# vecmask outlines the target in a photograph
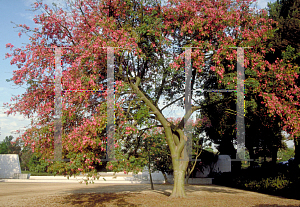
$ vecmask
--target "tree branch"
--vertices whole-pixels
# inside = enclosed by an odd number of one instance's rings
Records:
[[[181,97],[173,101],[165,106],[161,109],[160,110],[162,111],[169,106],[176,102],[184,97],[185,96],[181,96]]]
[[[180,141],[178,145],[176,146],[178,155],[180,158],[180,155],[182,152],[185,146],[185,144],[187,140],[187,139],[182,130],[180,129],[178,130],[176,130],[179,134],[182,139],[180,139]]]
[[[160,87],[158,91],[157,98],[155,101],[155,105],[157,106],[158,100],[159,102],[160,97],[162,94],[164,85],[165,85],[167,75],[166,70],[163,75],[162,82]]]
[[[180,129],[183,129],[184,127],[184,121],[189,119],[190,117],[193,113],[194,112],[197,110],[201,109],[201,106],[192,106],[191,110],[188,111],[184,116],[178,125],[179,130]]]
[[[166,138],[171,150],[172,154],[173,154],[177,153],[173,150],[175,150],[175,144],[173,139],[171,127],[169,123],[163,115],[159,110],[145,95],[139,88],[136,84],[133,84],[129,79],[129,83],[132,89],[140,96],[142,101],[152,110],[158,120],[163,126],[165,130]]]

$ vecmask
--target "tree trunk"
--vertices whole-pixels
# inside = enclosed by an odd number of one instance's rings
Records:
[[[185,179],[185,184],[188,184],[189,176],[190,178],[190,173],[191,173],[189,168],[187,168],[187,170],[185,174],[186,174]]]
[[[277,161],[278,146],[276,145],[274,145],[272,151],[272,165],[275,166]]]
[[[252,159],[253,161],[250,161],[250,167],[253,167],[254,165],[254,160],[255,160],[254,155],[254,150],[252,146],[248,148],[249,152],[250,159]]]
[[[266,155],[267,157],[266,153],[267,155],[266,143],[264,143],[264,161],[262,162],[266,163]]]
[[[148,165],[148,170],[150,178],[151,188],[151,190],[155,190],[154,189],[152,178],[151,171],[150,166],[151,168],[150,164],[150,160],[151,162],[150,157],[150,149],[148,152],[148,162],[149,160]]]
[[[193,112],[201,108],[196,107],[192,107],[188,110],[186,110],[186,113],[183,119],[175,126],[170,124],[169,122],[164,116],[156,105],[146,97],[144,93],[139,89],[139,85],[141,81],[140,77],[137,77],[135,83],[128,81],[131,87],[140,98],[149,108],[155,116],[157,120],[161,123],[164,129],[167,142],[171,153],[172,159],[174,179],[174,184],[173,191],[170,197],[185,197],[186,195],[184,189],[184,183],[185,173],[188,166],[189,159],[187,154],[186,143],[188,139],[185,135],[183,130],[185,121],[189,119]]]
[[[174,197],[181,198],[186,197],[186,195],[184,187],[184,181],[186,168],[182,167],[176,168],[174,170],[174,183],[173,190],[170,196],[170,197]]]
[[[166,172],[162,172],[163,175],[165,180],[165,184],[169,184],[169,183]]]
[[[152,179],[151,170],[149,169],[150,180],[151,186],[151,190],[154,190],[153,182]]]
[[[188,179],[189,181],[190,176],[193,172],[197,163],[197,160],[200,155],[202,151],[202,148],[199,154],[197,150],[197,155],[193,164],[192,168],[187,170],[187,176],[186,174],[185,184],[188,184]]]
[[[181,157],[176,156],[172,157],[173,168],[174,182],[173,190],[170,196],[171,197],[181,198],[186,197],[185,188],[184,190],[185,175],[188,165],[188,157],[186,151],[186,147],[184,147],[184,149],[181,155],[185,154],[185,156],[181,156]]]
[[[300,163],[300,139],[299,137],[295,137],[294,139],[295,153],[295,157],[294,155],[295,161],[295,162],[298,166]]]

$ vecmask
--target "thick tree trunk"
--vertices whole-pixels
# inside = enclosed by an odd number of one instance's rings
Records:
[[[172,160],[173,166],[174,183],[173,190],[170,196],[171,197],[181,198],[186,197],[185,188],[184,190],[185,179],[185,175],[188,165],[188,159],[187,154],[185,148],[181,154],[183,155],[184,154],[187,156],[176,157],[174,156]]]
[[[174,197],[181,198],[186,197],[186,195],[184,187],[185,174],[186,168],[184,170],[182,166],[181,168],[177,169],[174,169],[174,183],[173,190],[170,196],[170,197]]]

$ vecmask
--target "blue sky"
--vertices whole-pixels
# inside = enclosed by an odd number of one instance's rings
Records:
[[[21,114],[12,115],[8,117],[4,113],[3,103],[10,102],[12,95],[20,95],[26,92],[24,88],[15,86],[12,82],[6,82],[6,79],[12,78],[12,74],[13,70],[17,70],[17,67],[13,65],[10,65],[10,59],[5,59],[5,53],[9,52],[11,51],[4,46],[8,43],[12,43],[15,47],[20,47],[28,43],[29,43],[28,36],[22,35],[20,39],[17,32],[19,32],[17,28],[14,28],[14,24],[11,23],[11,21],[17,24],[25,24],[32,28],[37,27],[32,20],[34,16],[40,13],[40,11],[29,11],[31,8],[31,4],[35,2],[35,0],[2,0],[0,10],[1,25],[0,36],[0,58],[1,77],[0,86],[0,125],[1,129],[0,142],[7,136],[11,135],[16,136],[11,132],[13,131],[22,129],[30,125],[30,120],[25,118]],[[258,5],[258,9],[266,7],[269,1],[263,0],[258,0],[257,5]],[[63,1],[57,0],[45,0],[43,1],[49,5],[53,2],[58,3]],[[274,2],[274,0],[270,1]]]

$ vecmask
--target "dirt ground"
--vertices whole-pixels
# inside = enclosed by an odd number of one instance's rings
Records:
[[[149,206],[153,207],[160,206],[170,206],[174,207],[189,206],[195,206],[199,207],[204,206],[212,207],[210,206],[230,207],[253,206],[257,207],[264,206],[300,206],[300,200],[289,199],[273,196],[214,185],[190,185],[185,187],[188,198],[180,199],[170,199],[169,196],[172,190],[172,185],[156,184],[152,192],[149,184],[91,184],[87,185],[83,184],[59,183],[18,183],[0,182],[0,206],[14,206],[18,207],[25,206],[89,206]]]

